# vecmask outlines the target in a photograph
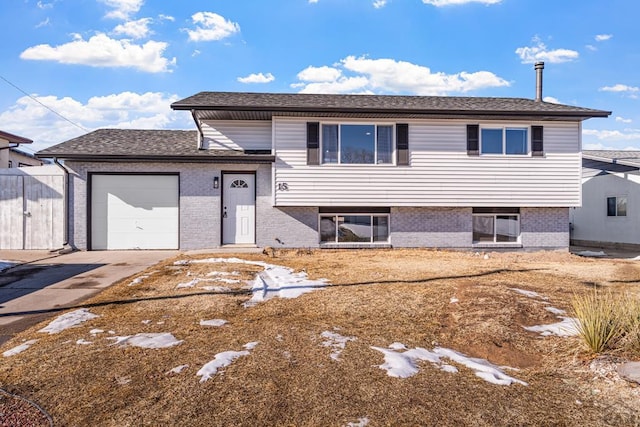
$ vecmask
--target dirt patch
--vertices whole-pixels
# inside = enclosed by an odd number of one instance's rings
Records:
[[[373,425],[630,425],[634,388],[626,383],[607,384],[607,377],[596,377],[577,338],[542,337],[523,328],[527,326],[557,322],[559,317],[546,308],[568,309],[572,295],[591,291],[585,281],[626,293],[637,271],[632,261],[586,259],[559,252],[519,253],[475,253],[426,250],[309,251],[274,251],[273,255],[241,254],[235,256],[289,267],[314,279],[327,278],[331,286],[291,299],[276,298],[248,306],[250,284],[264,267],[250,264],[172,263],[176,260],[205,259],[208,255],[172,259],[118,283],[82,305],[100,317],[52,336],[36,332],[47,323],[34,326],[1,347],[3,352],[33,338],[39,340],[27,350],[0,363],[0,383],[42,404],[60,425],[344,425],[365,418]],[[383,368],[384,355],[371,347],[388,347],[394,343],[427,350],[444,347],[504,368],[504,372],[528,384],[496,385],[479,378],[472,369],[453,361],[458,373],[449,373],[426,361],[417,362],[418,373],[408,378],[391,378]],[[143,333],[170,333],[183,343],[170,348],[154,349],[117,345],[114,338]],[[245,352],[202,384],[197,372],[222,352]],[[349,338],[343,348],[327,344],[326,332]],[[201,320],[225,319],[223,327],[203,326]],[[249,351],[244,347],[251,342],[259,343]]]

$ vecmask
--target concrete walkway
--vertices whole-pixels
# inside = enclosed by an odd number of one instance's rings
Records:
[[[53,254],[46,251],[0,251],[0,260],[18,261],[20,264],[0,273],[0,345],[15,334],[39,322],[55,315],[64,307],[71,307],[92,296],[119,280],[135,274],[164,259],[177,255],[179,251],[103,251],[75,252],[63,255]]]

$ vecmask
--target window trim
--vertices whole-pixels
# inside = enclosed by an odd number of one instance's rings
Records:
[[[356,244],[365,245],[389,245],[391,238],[390,213],[347,212],[343,213],[318,213],[318,241],[320,245],[352,245]],[[369,217],[371,221],[370,230],[370,238],[368,242],[341,242],[338,240],[339,236],[338,229],[339,231],[339,224],[338,217],[343,217],[346,216],[354,216]],[[321,221],[323,217],[326,218],[334,218],[335,226],[335,241],[323,241],[321,236]],[[387,239],[384,241],[374,241],[374,224],[373,217],[383,217],[387,219]]]
[[[617,195],[615,196],[605,196],[605,200],[606,218],[628,218],[628,195]],[[619,215],[618,213],[618,199],[625,199],[625,215]],[[615,199],[615,215],[609,215],[609,209],[608,207],[609,199]]]
[[[509,124],[485,124],[479,126],[478,135],[478,151],[480,156],[505,157],[523,157],[532,155],[532,133],[531,126],[525,126]],[[525,153],[520,154],[514,153],[506,154],[506,134],[507,130],[522,130],[526,131],[527,140],[526,144],[527,144]],[[483,130],[502,130],[502,153],[483,153]]]
[[[339,166],[359,166],[374,167],[397,166],[397,123],[385,122],[340,122],[328,121],[326,122],[320,122],[319,129],[319,161],[320,165]],[[374,163],[343,163],[341,160],[342,139],[341,134],[341,126],[374,126]],[[338,130],[337,134],[338,138],[337,158],[337,162],[331,163],[324,161],[324,140],[323,133],[326,125],[331,126],[338,126]],[[378,126],[386,126],[391,127],[391,145],[390,162],[386,163],[378,163]]]
[[[521,245],[522,232],[521,215],[520,213],[506,212],[495,212],[491,213],[488,212],[484,213],[472,213],[472,228],[471,232],[472,244],[474,246],[514,246]],[[497,227],[495,226],[496,222],[498,216],[516,216],[518,223],[518,235],[516,241],[512,242],[507,242],[505,241],[501,242],[496,240],[497,234]],[[494,222],[493,241],[489,242],[485,241],[479,241],[473,240],[473,217],[492,217]]]

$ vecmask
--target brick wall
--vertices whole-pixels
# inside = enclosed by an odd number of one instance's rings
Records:
[[[221,175],[222,171],[256,172],[256,242],[259,247],[318,247],[318,207],[272,207],[272,174],[271,165],[227,165],[175,163],[105,163],[67,162],[66,166],[71,170],[69,211],[71,244],[80,249],[87,249],[87,172],[152,173],[180,173],[180,250],[215,248],[221,245],[221,189],[213,189],[213,178]],[[390,218],[390,242],[395,247],[472,248],[472,208],[392,207]],[[567,248],[569,244],[569,208],[521,208],[521,239],[523,248]]]
[[[394,247],[427,247],[460,248],[471,246],[471,235],[472,225],[471,208],[434,208],[412,207],[398,207],[391,209],[390,227],[391,235],[391,242]]]
[[[520,211],[521,229],[521,238],[523,247],[530,249],[540,248],[541,249],[556,249],[569,247],[569,208],[522,208]]]

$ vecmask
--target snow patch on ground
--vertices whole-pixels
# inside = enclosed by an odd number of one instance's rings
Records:
[[[257,342],[251,342],[244,345],[245,350],[239,351],[227,351],[216,354],[213,360],[205,364],[196,374],[197,376],[201,376],[200,383],[203,383],[215,375],[219,369],[229,366],[233,361],[241,357],[249,355],[251,350],[259,343]]]
[[[39,332],[47,332],[50,334],[54,334],[78,325],[99,316],[94,314],[90,313],[88,309],[80,309],[62,315],[58,317],[43,329],[39,330]]]
[[[204,286],[200,288],[202,289],[216,292],[227,292],[231,291],[231,288],[223,286]]]
[[[345,347],[347,342],[358,340],[354,337],[343,336],[335,332],[325,331],[320,334],[326,340],[321,344],[326,347],[331,347],[333,350],[330,356],[334,361],[339,361],[341,352],[343,351]]]
[[[454,304],[459,302],[459,299],[455,297],[451,297],[450,300],[450,304]]]
[[[149,277],[149,275],[142,275],[144,276],[140,276],[132,280],[132,282],[130,282],[128,286],[134,286],[139,284],[143,282],[144,280],[145,279]]]
[[[543,336],[549,336],[553,335],[563,337],[577,336],[579,332],[578,329],[577,319],[563,316],[558,316],[558,318],[562,319],[561,322],[551,324],[526,327],[524,329],[532,332],[536,332]]]
[[[245,260],[238,258],[210,258],[198,260],[181,260],[174,262],[174,265],[182,265],[212,263],[229,263],[255,265],[262,267],[264,270],[257,274],[252,284],[253,297],[245,303],[245,307],[249,307],[274,297],[287,298],[296,298],[305,293],[326,287],[327,283],[327,279],[310,280],[305,272],[294,272],[292,268],[270,264],[260,261],[255,261]],[[209,280],[207,279],[194,279],[197,280]]]
[[[0,260],[0,272],[1,272],[14,266],[18,264],[17,263],[13,261],[5,260]]]
[[[346,427],[366,427],[369,423],[370,422],[369,418],[365,417],[360,417],[357,422],[350,422],[346,424]]]
[[[508,288],[511,290],[515,292],[530,298],[536,298],[544,300],[548,300],[549,298],[538,293],[534,291],[532,291],[516,288]]]
[[[195,278],[188,282],[180,283],[176,286],[177,289],[186,288],[191,288],[195,287],[198,283],[205,282],[218,282],[230,284],[240,283],[241,281],[237,279],[230,279],[217,277],[215,278]],[[206,289],[210,287],[208,287],[202,287]],[[230,289],[225,287],[224,289]],[[222,288],[221,286],[217,288]]]
[[[515,383],[527,385],[527,383],[509,376],[504,373],[500,368],[483,359],[469,357],[457,351],[441,347],[437,347],[430,351],[423,348],[407,349],[402,343],[393,343],[388,349],[377,347],[370,347],[383,353],[385,361],[379,368],[387,370],[387,374],[392,377],[405,378],[412,376],[418,373],[419,369],[417,365],[417,361],[428,361],[443,371],[451,373],[457,373],[458,369],[454,366],[443,362],[441,358],[446,358],[473,370],[477,376],[491,383],[501,385],[509,385]]]
[[[78,339],[76,342],[77,345],[89,345],[93,343],[93,342],[85,340],[86,339]]]
[[[95,335],[102,333],[104,333],[104,330],[100,329],[93,329],[89,331],[90,334]]]
[[[201,320],[200,323],[201,326],[207,326],[220,327],[226,324],[227,322],[226,320],[220,319],[213,319],[209,320]]]
[[[185,365],[180,365],[176,367],[173,368],[167,372],[166,371],[166,375],[173,374],[179,374],[184,370],[190,366],[187,364],[183,364]]]
[[[181,344],[184,340],[178,340],[170,333],[139,333],[132,336],[120,336],[107,338],[115,341],[113,345],[133,346],[143,348],[155,349],[172,347]]]
[[[592,251],[586,250],[584,251],[576,252],[575,254],[580,256],[587,257],[603,257],[608,255],[603,251]]]
[[[556,308],[551,306],[548,306],[544,309],[552,313],[560,316],[566,314],[566,311],[561,309]]]
[[[2,353],[3,357],[8,357],[16,355],[26,350],[31,346],[38,341],[37,339],[33,339],[27,341],[22,344],[17,346]]]

